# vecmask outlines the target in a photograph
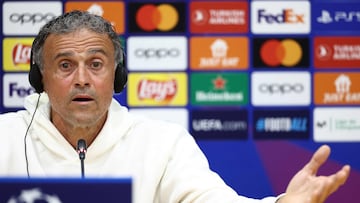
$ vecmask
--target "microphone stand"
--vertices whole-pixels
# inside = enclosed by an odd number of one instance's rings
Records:
[[[78,140],[77,148],[77,152],[78,152],[81,165],[81,178],[85,178],[84,162],[85,158],[86,150],[86,144],[85,140],[81,139]]]

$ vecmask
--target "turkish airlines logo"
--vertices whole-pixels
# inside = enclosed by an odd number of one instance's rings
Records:
[[[104,17],[106,19],[111,22],[111,23],[114,27],[116,32],[120,34],[124,33],[125,27],[125,20],[124,12],[125,14],[124,7],[124,2],[104,2],[100,1],[94,2],[83,2],[67,1],[65,4],[65,11],[68,12],[72,10],[85,10],[93,14]]]
[[[144,70],[148,71],[161,70],[185,70],[187,67],[187,38],[180,36],[172,37],[168,36],[164,37],[158,37],[154,36],[148,37],[143,37],[133,36],[128,38],[127,43],[127,57],[128,61],[127,65],[129,70],[137,70],[135,71]]]
[[[309,48],[309,42],[308,38],[280,38],[276,39],[260,38],[255,38],[253,45],[253,51],[254,55],[253,59],[254,67],[300,67],[307,68],[309,65],[309,54],[308,56]]]
[[[248,2],[191,2],[190,7],[190,12],[191,20],[190,29],[192,33],[244,33],[248,31],[248,24],[247,26],[248,18]]]
[[[192,37],[190,40],[190,52],[192,53],[190,56],[191,68],[195,70],[208,70],[231,69],[248,69],[248,39],[244,37],[224,37],[220,38],[212,37]]]
[[[314,84],[315,104],[360,104],[360,74],[358,73],[314,73]]]
[[[133,3],[129,3],[129,28],[130,32],[185,32],[185,15],[184,17],[185,9],[185,3],[165,3],[151,4]]]
[[[287,105],[285,106],[294,105],[310,105],[310,73],[306,72],[254,72],[252,75],[252,83],[251,87],[252,95],[252,101],[253,105],[258,106],[266,106]]]
[[[186,104],[187,100],[186,94],[187,88],[186,73],[176,73],[172,74],[160,73],[129,73],[128,98],[128,104],[134,106],[159,106],[178,105],[182,105]]]
[[[360,37],[314,37],[314,64],[316,68],[358,68],[360,65]]]
[[[281,34],[300,33],[305,34],[310,32],[310,3],[306,1],[293,1],[285,3],[281,1],[253,1],[251,7],[251,25],[252,31],[256,34]]]
[[[3,31],[5,35],[33,35],[37,34],[40,29],[43,25],[61,14],[62,14],[62,2],[50,2],[4,2],[3,7]],[[45,10],[42,8],[46,8]]]
[[[3,42],[3,55],[4,71],[28,71],[30,66],[30,60],[31,48],[33,39],[31,38],[5,38]]]

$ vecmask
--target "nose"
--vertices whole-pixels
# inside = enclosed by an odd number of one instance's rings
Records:
[[[87,66],[79,66],[77,69],[77,71],[75,77],[75,81],[74,83],[77,88],[85,88],[90,86],[90,76],[86,67]]]

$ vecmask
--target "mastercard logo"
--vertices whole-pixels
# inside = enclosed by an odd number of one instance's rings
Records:
[[[273,39],[265,42],[260,49],[260,55],[263,62],[269,66],[277,66],[281,65],[290,67],[295,65],[298,64],[302,57],[303,53],[302,49],[298,42],[292,39],[287,39],[281,40]]]
[[[172,29],[178,24],[179,20],[179,16],[178,12],[174,6],[169,4],[162,4],[156,5],[149,4],[142,6],[137,12],[135,17],[136,19],[137,25],[142,29],[146,31],[152,31],[156,30],[163,31],[168,31]]]

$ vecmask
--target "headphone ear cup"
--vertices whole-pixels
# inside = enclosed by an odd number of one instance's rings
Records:
[[[43,92],[44,90],[42,82],[42,75],[40,71],[40,69],[36,64],[32,64],[32,61],[31,64],[29,72],[29,82],[31,85],[35,90],[39,94]]]
[[[122,63],[119,63],[116,68],[115,73],[114,88],[114,92],[116,93],[120,93],[125,87],[126,86],[128,77],[128,73],[125,67]]]

